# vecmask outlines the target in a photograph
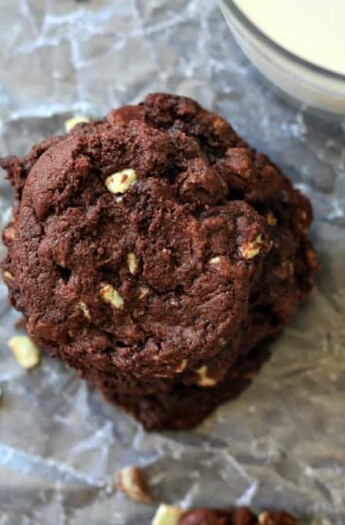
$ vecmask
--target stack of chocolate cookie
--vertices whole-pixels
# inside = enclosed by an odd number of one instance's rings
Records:
[[[268,355],[266,342],[279,334],[312,286],[317,258],[306,236],[312,217],[310,204],[268,158],[249,147],[224,119],[203,109],[191,99],[165,94],[154,94],[147,97],[143,103],[113,111],[102,121],[80,124],[66,136],[47,139],[23,158],[9,157],[1,161],[17,193],[12,222],[5,229],[3,238],[9,252],[2,265],[12,304],[24,314],[29,335],[39,344],[77,370],[110,399],[132,413],[147,429],[184,428],[196,425],[221,402],[235,396],[247,386]]]

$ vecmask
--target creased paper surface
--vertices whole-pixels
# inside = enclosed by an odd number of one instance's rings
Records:
[[[118,408],[112,407],[59,363],[44,357],[41,367],[29,373],[19,368],[7,346],[7,340],[18,331],[13,326],[19,316],[9,309],[5,286],[0,284],[0,386],[3,392],[0,409],[0,525],[122,525],[149,524],[156,507],[133,503],[112,489],[112,473],[128,464],[140,464],[145,470],[155,501],[188,507],[198,505],[223,506],[249,504],[258,509],[283,507],[314,524],[344,525],[345,521],[345,156],[345,121],[328,122],[283,103],[242,55],[214,2],[203,0],[0,0],[0,154],[22,154],[45,135],[63,132],[64,121],[73,115],[102,116],[112,107],[141,100],[149,91],[170,91],[194,97],[204,105],[224,115],[249,142],[270,155],[313,201],[316,219],[312,233],[320,255],[321,268],[316,289],[275,346],[272,359],[241,398],[220,408],[204,425],[191,432],[148,434]],[[11,191],[1,174],[0,207],[2,226],[10,218]]]

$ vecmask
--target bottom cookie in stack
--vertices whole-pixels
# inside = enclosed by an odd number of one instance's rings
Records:
[[[228,371],[222,381],[209,387],[201,387],[176,383],[170,390],[162,390],[159,394],[159,388],[155,386],[156,392],[149,395],[134,396],[124,393],[119,393],[119,381],[102,380],[99,375],[94,376],[92,372],[86,378],[99,389],[109,401],[120,405],[140,421],[146,430],[173,430],[193,428],[203,421],[219,404],[237,397],[250,385],[255,375],[270,356],[269,350],[263,346],[258,346],[248,354],[238,359]]]

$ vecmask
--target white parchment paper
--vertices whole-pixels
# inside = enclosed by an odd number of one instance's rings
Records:
[[[274,356],[242,398],[219,409],[204,425],[191,432],[148,434],[119,409],[111,406],[59,363],[44,357],[41,367],[30,373],[22,371],[7,348],[7,339],[16,332],[13,324],[19,316],[8,308],[5,285],[0,284],[0,386],[3,392],[0,408],[0,525],[148,525],[156,507],[134,503],[112,489],[112,473],[128,464],[139,464],[145,469],[156,504],[163,502],[189,507],[196,505],[223,506],[249,504],[258,509],[283,507],[317,525],[345,525],[345,121],[328,122],[291,107],[280,100],[239,51],[214,1],[203,0],[0,0],[0,154],[22,154],[45,135],[62,132],[64,119],[76,113],[98,118],[112,107],[139,101],[149,91],[170,91],[194,97],[204,105],[224,115],[247,140],[270,155],[313,200],[316,218],[312,233],[320,255],[321,268],[316,289],[274,348]],[[0,186],[0,212],[2,225],[8,220],[11,191],[2,175]]]

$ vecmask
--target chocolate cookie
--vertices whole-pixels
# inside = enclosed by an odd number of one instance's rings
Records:
[[[188,98],[164,94],[154,94],[147,97],[143,103],[113,111],[102,121],[80,124],[66,136],[49,138],[23,158],[10,157],[0,160],[17,192],[12,221],[2,234],[9,253],[2,265],[12,304],[24,313],[29,334],[39,344],[75,368],[109,398],[129,410],[148,428],[180,428],[196,425],[221,402],[236,395],[246,386],[268,354],[262,344],[278,335],[311,288],[316,267],[316,256],[306,236],[312,217],[310,204],[268,158],[249,147],[222,118],[205,110]]]
[[[157,510],[151,525],[246,525],[299,525],[299,522],[289,513],[282,511],[266,511],[258,514],[246,507],[227,509],[229,510],[204,508],[197,508],[184,512],[179,508],[161,504]]]
[[[229,510],[195,509],[185,513],[181,517],[177,525],[299,525],[298,521],[291,515],[285,512],[264,512],[257,515],[247,508],[246,507]]]

